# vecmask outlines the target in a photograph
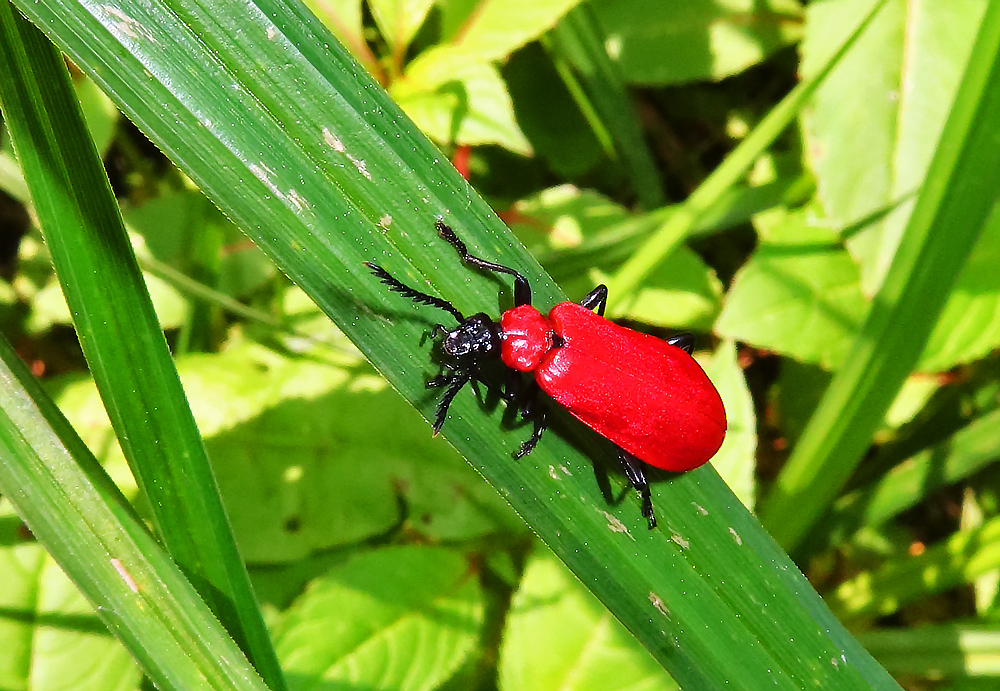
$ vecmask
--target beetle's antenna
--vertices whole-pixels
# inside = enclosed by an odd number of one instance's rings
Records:
[[[441,220],[437,220],[435,225],[440,237],[457,249],[463,261],[477,268],[511,275],[515,278],[514,289],[515,305],[519,306],[531,304],[530,286],[526,278],[514,269],[478,258],[469,254],[466,244],[458,238],[453,229]]]
[[[420,292],[401,283],[380,266],[370,262],[364,263],[380,281],[394,291],[412,300],[416,303],[438,308],[449,313],[456,318],[459,323],[465,322],[465,317],[452,304],[442,299]]]

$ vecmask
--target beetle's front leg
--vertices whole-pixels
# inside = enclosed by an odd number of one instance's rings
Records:
[[[426,382],[425,388],[439,388],[447,386],[461,374],[457,366],[450,362],[445,361],[440,364],[448,372],[443,371]]]
[[[464,371],[451,374],[440,374],[427,382],[426,387],[431,388],[447,387],[437,406],[433,428],[435,436],[439,433],[447,417],[448,410],[453,400],[462,387],[472,379],[472,373]]]

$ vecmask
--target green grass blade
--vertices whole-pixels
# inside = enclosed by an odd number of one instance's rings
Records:
[[[996,151],[996,123],[1000,121],[1000,5],[991,4],[986,12],[962,82],[923,187],[889,272],[843,369],[836,374],[779,477],[760,515],[780,544],[794,550],[820,514],[827,509],[860,460],[905,377],[911,372],[973,244],[986,224],[1000,222],[1000,212],[990,220],[997,197],[995,181],[1000,178],[1000,158]]]
[[[123,641],[158,688],[185,691],[192,689],[263,691],[268,689],[183,575],[134,514],[107,475],[4,339],[0,340],[0,493],[10,500],[35,537],[42,542],[91,603],[112,632]],[[4,33],[11,24],[0,20]]]
[[[47,0],[19,0],[19,7],[108,92],[121,108],[334,319],[397,389],[430,418],[437,398],[423,388],[432,366],[424,334],[442,315],[392,295],[368,273],[362,262],[376,260],[401,280],[454,301],[463,312],[496,311],[501,282],[462,268],[453,250],[436,237],[433,226],[439,216],[455,227],[475,253],[517,268],[530,277],[537,304],[547,307],[563,297],[474,192],[331,37],[298,4],[273,0],[245,3],[120,2],[113,8]],[[443,435],[511,502],[521,515],[684,687],[741,689],[822,687],[844,689],[899,688],[833,617],[791,561],[774,544],[709,466],[679,477],[656,477],[654,495],[662,530],[648,532],[631,492],[621,504],[601,492],[597,476],[617,463],[612,448],[562,415],[554,415],[551,432],[530,456],[515,463],[510,457],[526,433],[504,427],[502,406],[491,406],[467,390],[457,397]],[[624,485],[616,474],[612,494]]]
[[[581,83],[589,104],[584,106],[584,111],[592,109],[614,142],[616,152],[621,158],[630,177],[641,206],[647,209],[657,208],[664,203],[663,185],[651,151],[646,141],[640,122],[623,77],[617,65],[611,60],[605,47],[601,31],[590,7],[585,3],[570,10],[547,37],[546,44],[557,62],[564,61],[572,66]]]
[[[830,545],[840,545],[861,528],[878,526],[923,501],[945,486],[956,483],[971,476],[997,460],[997,450],[1000,446],[1000,410],[995,410],[976,419],[939,444],[925,449],[901,463],[876,481],[843,495],[816,526],[814,534],[822,536],[822,543]],[[814,550],[820,547],[819,540],[815,543],[810,540],[810,548]]]
[[[896,674],[913,674],[931,678],[966,677],[979,677],[985,682],[981,688],[989,688],[996,683],[994,679],[1000,672],[1000,633],[995,626],[971,623],[958,625],[924,626],[913,629],[884,629],[865,632],[859,637],[882,663]]]
[[[799,84],[781,101],[699,186],[676,212],[625,263],[608,283],[610,309],[622,303],[677,246],[686,239],[702,214],[708,212],[730,188],[737,184],[753,164],[794,120],[820,84],[881,9],[886,0],[881,0],[874,5],[823,68],[810,79]]]
[[[672,216],[683,209],[683,204],[665,206],[645,214],[635,214],[628,219],[596,235],[588,236],[580,245],[537,254],[538,259],[546,270],[560,283],[581,275],[593,267],[614,267],[627,260],[658,229],[669,223]],[[793,179],[783,179],[755,187],[734,186],[724,192],[710,210],[700,216],[687,233],[687,238],[702,238],[750,221],[754,215],[780,205],[794,205],[814,191],[814,185],[810,177],[801,176]]]
[[[935,593],[946,591],[997,569],[1000,565],[1000,518],[993,518],[976,528],[956,533],[942,543],[934,545],[919,556],[890,561],[873,571],[865,571],[838,586],[827,598],[834,610],[845,620],[850,620],[892,614],[904,605]]]
[[[5,76],[0,87],[6,123],[26,177],[37,215],[77,329],[78,336],[129,464],[152,505],[156,527],[174,559],[200,588],[209,605],[278,689],[283,686],[280,668],[225,515],[208,460],[119,215],[106,175],[85,127],[63,59],[48,40],[3,0],[0,12],[4,43],[2,53]]]

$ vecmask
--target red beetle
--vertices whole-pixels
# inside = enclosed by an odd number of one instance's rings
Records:
[[[536,397],[540,388],[575,417],[617,445],[624,473],[642,499],[642,513],[652,529],[656,525],[648,483],[641,462],[676,473],[705,464],[719,449],[726,434],[726,415],[719,393],[691,355],[694,336],[685,333],[664,341],[617,325],[603,318],[608,289],[600,284],[578,304],[566,302],[555,306],[546,317],[531,305],[529,282],[514,269],[473,257],[449,226],[438,220],[436,226],[440,236],[456,248],[464,262],[477,268],[513,275],[515,306],[502,314],[499,324],[482,312],[466,319],[451,303],[405,286],[376,264],[366,264],[386,286],[418,303],[439,308],[453,315],[460,324],[454,331],[437,324],[432,333],[443,338],[446,371],[427,382],[428,388],[445,387],[445,392],[436,409],[435,435],[443,425],[451,402],[464,385],[478,377],[481,363],[498,356],[511,371],[503,397],[517,402],[522,416],[534,420],[534,431],[514,457],[519,458],[531,452],[546,428],[546,412]],[[520,372],[532,372],[535,378],[524,388]]]

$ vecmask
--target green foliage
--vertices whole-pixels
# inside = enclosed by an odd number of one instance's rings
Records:
[[[592,5],[606,37],[608,53],[618,62],[628,82],[640,84],[669,84],[706,79],[717,80],[739,72],[759,63],[774,51],[798,39],[801,28],[801,6],[792,0],[767,0],[761,3],[742,0],[693,0],[682,3],[666,3],[655,0],[610,0]]]
[[[870,689],[925,688],[930,678],[968,689],[996,674],[1000,525],[996,459],[1000,456],[1000,347],[996,133],[1000,119],[1000,6],[980,0],[940,3],[899,0],[692,0],[680,3],[626,0],[339,0],[307,3],[315,16],[293,0],[217,3],[164,0],[87,5],[67,0],[0,0],[0,100],[7,136],[0,143],[0,227],[11,237],[0,300],[0,628],[0,687],[316,689]],[[539,308],[610,284],[609,317],[654,334],[696,331],[700,361],[726,401],[728,438],[710,465],[682,475],[651,474],[659,530],[648,531],[608,444],[557,410],[538,449],[518,462],[509,457],[530,431],[486,385],[458,394],[441,437],[429,433],[438,394],[423,387],[437,369],[430,329],[443,315],[388,292],[362,266],[376,260],[409,284],[454,302],[461,311],[496,313],[509,304],[509,283],[468,270],[432,230],[438,217],[454,226],[475,253],[525,272]],[[80,69],[68,74],[50,40]]]

